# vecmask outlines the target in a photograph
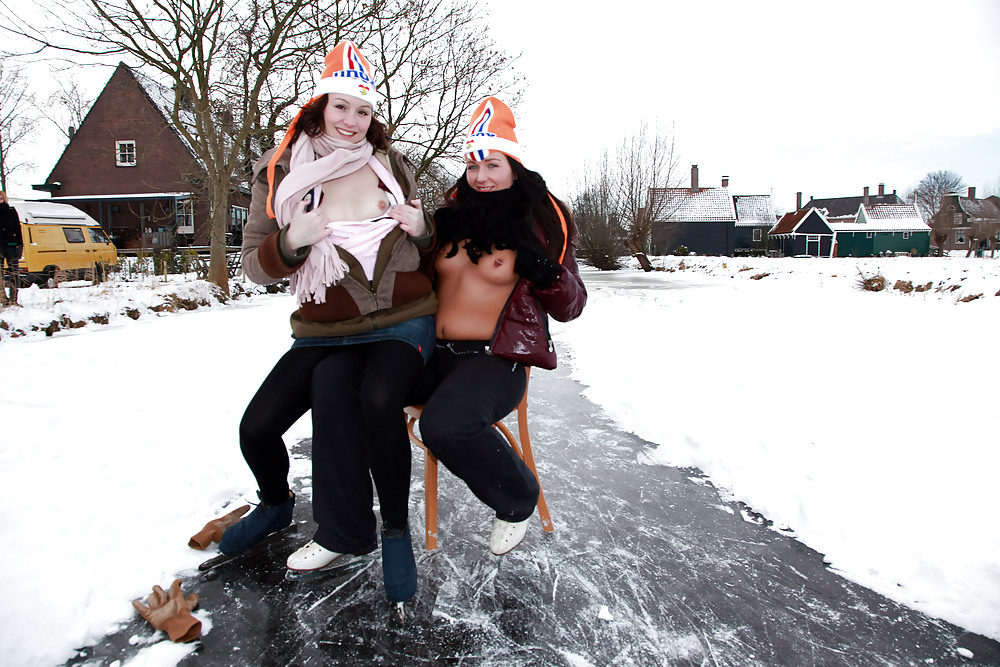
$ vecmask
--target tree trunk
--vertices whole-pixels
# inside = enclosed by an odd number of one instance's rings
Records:
[[[638,242],[633,239],[629,239],[626,243],[626,245],[633,254],[634,257],[639,261],[640,267],[643,271],[648,272],[652,271],[653,269],[644,250]]]
[[[228,215],[228,188],[223,187],[213,184],[212,193],[213,207],[211,221],[210,244],[210,256],[208,280],[221,288],[224,294],[229,295],[228,268],[226,249],[226,226]]]

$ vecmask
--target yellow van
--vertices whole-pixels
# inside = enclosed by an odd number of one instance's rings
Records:
[[[53,202],[10,199],[9,203],[17,212],[20,220],[24,246],[19,268],[21,282],[42,283],[55,278],[58,271],[73,277],[83,278],[89,270],[103,266],[116,266],[118,262],[117,249],[97,222],[85,213],[72,206]]]

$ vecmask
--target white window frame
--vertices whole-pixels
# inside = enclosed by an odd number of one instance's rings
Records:
[[[195,228],[193,202],[189,199],[185,199],[177,202],[177,233],[186,234],[194,234]]]
[[[911,232],[903,232],[903,239],[909,239],[911,235]]]
[[[230,214],[234,227],[238,227],[242,231],[246,224],[248,219],[248,215],[249,211],[247,207],[232,205]]]
[[[136,141],[132,140],[115,141],[116,155],[116,166],[127,167],[135,167],[137,164]],[[129,156],[131,159],[129,162]]]
[[[753,228],[753,234],[752,238],[753,242],[758,242],[762,241],[762,229],[758,228]]]

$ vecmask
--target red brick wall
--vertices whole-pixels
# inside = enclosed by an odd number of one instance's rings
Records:
[[[58,182],[62,185],[52,196],[68,196],[180,192],[197,192],[188,180],[188,175],[198,175],[198,164],[175,131],[171,128],[143,90],[127,66],[121,64],[115,71],[46,180],[50,184]],[[137,235],[141,212],[148,218],[147,226],[153,230],[174,224],[168,203],[147,201],[140,207],[139,202],[103,201],[78,206],[107,227],[113,223],[115,235],[120,238]],[[209,241],[208,203],[200,202],[196,204],[194,245],[207,245]],[[127,167],[116,165],[116,141],[135,141],[137,166]],[[182,244],[185,238],[179,235],[178,239]]]

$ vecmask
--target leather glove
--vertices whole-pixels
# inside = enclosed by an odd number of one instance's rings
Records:
[[[137,599],[131,602],[138,613],[158,630],[166,632],[172,641],[182,643],[193,641],[200,636],[201,622],[189,613],[197,607],[199,599],[197,594],[192,594],[185,598],[181,588],[181,580],[176,578],[167,593],[158,585],[154,585],[151,594],[144,604]]]
[[[214,542],[220,542],[223,533],[226,529],[239,521],[241,517],[247,513],[250,509],[250,505],[245,505],[221,517],[215,519],[206,523],[202,530],[189,539],[189,547],[198,550],[204,550]]]
[[[517,274],[530,281],[541,290],[547,288],[560,276],[562,266],[548,258],[537,239],[531,238],[520,242],[518,246],[514,269]]]

